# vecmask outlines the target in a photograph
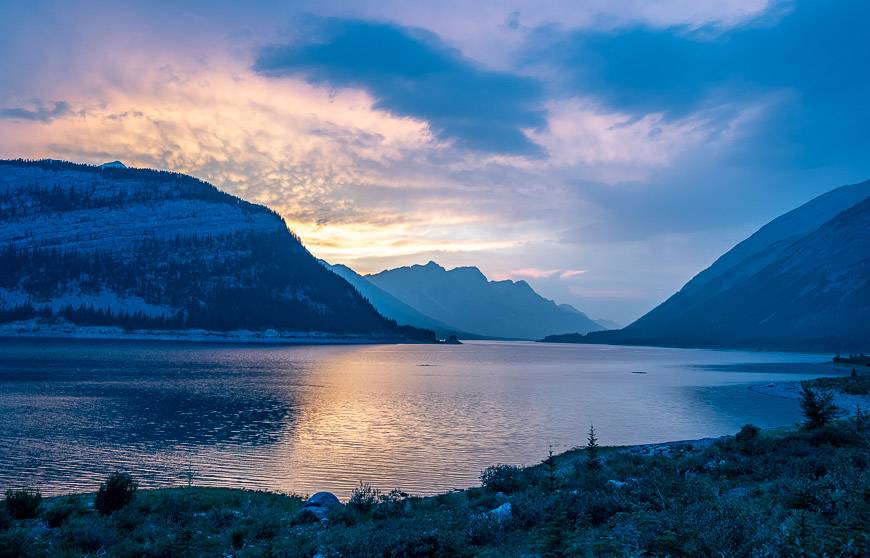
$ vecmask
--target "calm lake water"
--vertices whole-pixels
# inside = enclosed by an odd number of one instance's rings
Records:
[[[133,472],[145,487],[182,484],[187,470],[195,471],[194,484],[270,489],[302,494],[327,489],[345,497],[359,482],[421,494],[474,485],[482,468],[495,463],[532,464],[544,458],[550,445],[556,453],[583,444],[590,422],[594,422],[602,444],[634,444],[731,434],[747,421],[763,427],[792,424],[800,418],[797,402],[753,393],[748,384],[799,379],[834,372],[824,356],[792,354],[503,342],[470,342],[460,346],[404,345],[348,346],[240,346],[154,342],[7,340],[0,342],[0,488],[34,485],[47,494],[94,490],[110,471],[121,468]]]

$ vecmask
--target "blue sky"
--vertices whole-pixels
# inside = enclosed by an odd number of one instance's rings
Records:
[[[562,2],[426,3],[399,2],[191,3],[4,2],[0,12],[0,157],[58,157],[91,162],[114,160],[187,172],[280,212],[316,255],[366,272],[433,259],[446,266],[477,265],[490,277],[525,279],[546,296],[576,305],[593,316],[629,322],[670,294],[729,247],[778,214],[836,186],[870,178],[870,41],[866,40],[870,8],[858,1],[673,0],[609,2],[595,0],[571,7]]]

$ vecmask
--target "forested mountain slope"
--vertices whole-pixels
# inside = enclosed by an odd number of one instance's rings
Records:
[[[114,165],[101,167],[54,161],[0,161],[0,321],[64,320],[83,325],[117,325],[129,328],[162,329],[197,328],[222,331],[239,329],[364,334],[388,338],[431,337],[431,333],[399,326],[383,317],[344,280],[320,266],[274,211],[229,195],[196,178],[180,174]]]

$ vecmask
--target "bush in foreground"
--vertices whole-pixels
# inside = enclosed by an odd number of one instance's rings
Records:
[[[494,466],[488,467],[481,472],[480,479],[482,486],[495,492],[503,492],[509,494],[521,488],[525,483],[524,472],[521,468],[510,465],[500,464]]]
[[[72,497],[68,497],[63,500],[58,501],[53,504],[43,513],[43,517],[47,525],[52,528],[57,528],[64,524],[69,518],[86,513],[87,509],[83,503],[78,498]]]
[[[37,516],[42,497],[39,489],[29,488],[10,490],[6,490],[6,508],[11,515],[17,519],[29,519]]]
[[[129,473],[125,472],[114,472],[108,478],[100,487],[97,493],[94,505],[97,511],[102,515],[109,515],[119,510],[131,502],[138,487],[137,483]]]

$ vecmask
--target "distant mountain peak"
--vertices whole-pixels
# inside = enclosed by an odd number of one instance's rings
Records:
[[[487,282],[488,280],[484,274],[480,270],[480,269],[474,266],[463,266],[461,267],[457,267],[446,272],[455,276],[461,276],[470,280],[483,282]]]
[[[103,169],[110,168],[127,168],[127,166],[120,161],[116,160],[115,161],[107,162],[100,165],[99,164],[99,168]]]
[[[431,318],[454,326],[468,332],[498,338],[539,339],[551,333],[572,331],[583,332],[602,329],[600,325],[591,320],[582,312],[560,308],[552,301],[541,296],[525,281],[490,281],[476,266],[462,266],[448,270],[431,260],[428,264],[397,268],[366,276],[370,282],[410,307]]]

